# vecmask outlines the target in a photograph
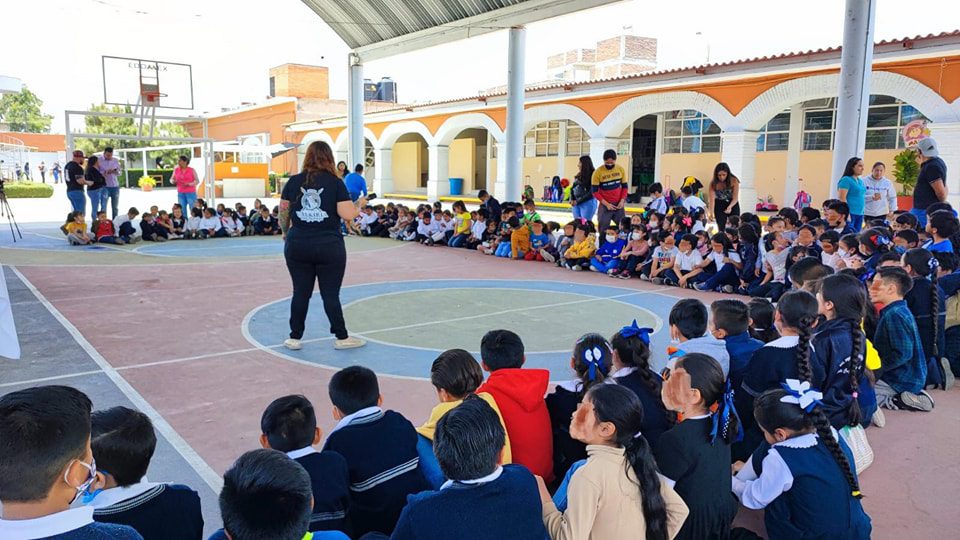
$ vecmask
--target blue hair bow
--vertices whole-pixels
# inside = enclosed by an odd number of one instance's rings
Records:
[[[588,379],[593,382],[596,378],[596,373],[598,368],[603,369],[603,351],[598,347],[585,349],[584,358],[588,366]]]
[[[637,321],[633,320],[632,324],[621,328],[620,333],[625,338],[637,337],[648,346],[650,343],[650,335],[654,330],[651,328],[643,328],[639,327]]]
[[[808,381],[800,381],[796,379],[787,379],[781,386],[789,394],[781,398],[780,401],[786,403],[792,403],[797,405],[810,414],[818,405],[822,405],[821,399],[824,397],[820,391],[813,389]]]
[[[720,405],[718,411],[712,415],[712,428],[710,434],[712,445],[716,440],[718,433],[722,438],[726,439],[728,433],[730,421],[732,417],[737,419],[737,434],[732,442],[738,442],[742,440],[744,434],[742,425],[734,405],[734,392],[728,378],[724,393],[720,401]]]

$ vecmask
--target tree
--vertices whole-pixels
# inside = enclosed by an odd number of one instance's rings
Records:
[[[50,131],[52,116],[42,112],[43,102],[33,93],[25,85],[19,93],[7,94],[0,97],[0,116],[13,132],[46,133]]]
[[[97,117],[91,116],[86,118],[84,131],[88,133],[125,135],[138,136],[138,120],[133,118],[111,117]],[[86,154],[99,153],[106,147],[127,148],[142,146],[165,146],[177,143],[166,141],[151,141],[148,137],[141,140],[98,139],[76,138],[75,147]],[[155,137],[176,137],[187,138],[191,136],[181,124],[169,122],[157,122],[154,132]],[[132,108],[128,106],[92,105],[88,110],[92,112],[103,112],[132,114]],[[175,163],[178,155],[184,152],[175,149],[167,151],[160,152],[165,163]],[[142,136],[149,137],[149,120],[145,119]],[[158,154],[151,151],[150,156],[154,157]]]

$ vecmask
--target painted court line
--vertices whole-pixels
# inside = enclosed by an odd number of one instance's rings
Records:
[[[0,384],[0,388],[24,385],[35,385],[39,383],[54,381],[103,373],[103,370],[93,370],[89,371],[86,371],[69,374],[45,377],[28,380],[4,383]]]
[[[87,341],[76,327],[54,306],[41,293],[17,268],[11,266],[11,269],[45,308],[55,317],[119,389],[133,404],[138,409],[150,418],[158,432],[167,439],[174,448],[187,462],[215,493],[220,493],[223,484],[222,479],[176,431],[158,411],[112,367],[100,353]]]

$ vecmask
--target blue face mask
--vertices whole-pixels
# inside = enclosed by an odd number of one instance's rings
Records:
[[[77,493],[71,503],[72,504],[76,499],[89,493],[89,487],[93,484],[97,477],[97,471],[95,459],[91,459],[91,463],[89,465],[78,459],[76,461],[85,468],[88,469],[89,475],[88,479],[78,486],[75,487]],[[64,482],[70,485],[68,478],[69,468],[64,474]]]

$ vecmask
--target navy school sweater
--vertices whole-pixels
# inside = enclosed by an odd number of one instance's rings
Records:
[[[358,537],[366,533],[376,531],[388,534],[392,532],[409,495],[425,490],[429,487],[420,470],[417,448],[417,434],[412,424],[397,412],[379,410],[354,418],[349,424],[336,429],[328,436],[324,449],[336,452],[345,458],[348,466],[351,496],[350,519],[354,534]]]
[[[137,530],[145,540],[200,540],[203,536],[203,522],[199,494],[187,486],[174,484],[159,484],[140,494],[94,511],[94,521],[129,526]]]
[[[294,459],[308,472],[311,480],[314,503],[309,530],[316,531],[338,530],[350,533],[348,517],[350,502],[350,482],[347,462],[339,453],[328,451],[312,452]]]

